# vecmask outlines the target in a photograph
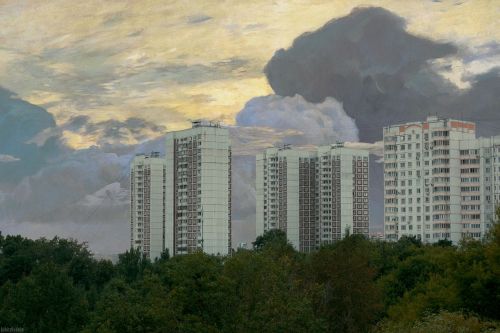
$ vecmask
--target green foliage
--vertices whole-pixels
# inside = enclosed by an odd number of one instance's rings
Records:
[[[3,285],[0,291],[2,302],[0,310],[0,322],[2,327],[22,327],[31,332],[78,332],[83,326],[87,319],[87,303],[82,289],[75,286],[68,273],[52,263],[45,263],[34,268],[31,274],[20,279],[17,283],[9,282]]]
[[[281,231],[268,232],[255,241],[253,251],[242,250],[224,258],[198,253],[170,258],[167,251],[152,263],[138,251],[132,249],[120,255],[117,263],[94,259],[84,244],[59,238],[32,240],[17,236],[0,236],[0,327],[23,327],[26,332],[285,332],[376,332],[380,333],[403,332],[493,332],[498,326],[500,303],[500,226],[497,222],[483,242],[465,240],[457,247],[445,242],[427,246],[414,238],[403,238],[397,242],[373,242],[355,234],[310,254],[297,253]]]
[[[286,233],[278,229],[267,231],[262,235],[257,237],[253,245],[254,250],[262,250],[267,247],[280,248],[284,248],[289,246],[287,239]]]
[[[120,275],[129,283],[137,280],[141,278],[146,270],[151,269],[151,262],[137,249],[132,248],[124,253],[119,255],[119,259],[117,265],[117,270]]]
[[[113,279],[106,287],[103,291],[92,315],[92,317],[84,332],[121,332],[125,333],[144,332],[170,332],[175,330],[176,324],[176,309],[169,304],[167,296],[167,291],[156,276],[147,276],[142,280],[133,284],[127,283],[124,279],[120,278]]]
[[[318,315],[326,319],[328,331],[335,332],[366,332],[374,322],[382,308],[380,292],[375,283],[376,270],[372,258],[372,247],[369,241],[358,235],[352,235],[332,245],[323,247],[311,256],[307,271],[309,272],[308,282],[316,286],[316,292],[313,297],[314,306]]]
[[[488,321],[484,321],[475,316],[471,316],[458,313],[452,313],[444,311],[437,314],[429,315],[415,322],[409,322],[405,323],[397,322],[396,323],[388,322],[381,323],[378,328],[377,333],[427,333],[431,332],[436,333],[449,333],[453,332],[462,333],[477,333],[500,332],[500,324]]]
[[[231,288],[227,297],[233,305],[231,317],[232,323],[225,331],[230,332],[324,332],[325,325],[324,319],[315,316],[311,296],[311,291],[305,287],[303,263],[300,258],[295,252],[283,251],[283,248],[274,248],[277,253],[270,254],[270,247],[262,251],[239,251],[231,258],[225,262],[223,275],[228,279]]]

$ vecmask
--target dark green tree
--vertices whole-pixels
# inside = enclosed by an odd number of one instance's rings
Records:
[[[24,277],[16,283],[9,282],[4,284],[0,290],[1,301],[0,314],[0,327],[21,327],[30,332],[77,332],[82,329],[88,317],[88,305],[85,298],[83,289],[74,286],[72,280],[66,271],[52,263],[46,263],[35,268],[30,275]]]
[[[277,229],[272,229],[274,230],[267,231],[262,235],[258,236],[255,241],[252,243],[254,250],[262,250],[267,246],[282,247],[286,247],[289,245],[286,234],[284,231]]]
[[[137,280],[141,278],[146,270],[151,269],[151,262],[141,251],[137,249],[131,248],[124,253],[119,255],[119,259],[117,265],[116,264],[117,272],[129,283]]]
[[[302,257],[293,251],[282,251],[281,247],[265,246],[263,251],[239,251],[224,264],[224,275],[232,282],[233,290],[230,295],[233,300],[232,326],[226,327],[226,332],[323,332],[326,326],[325,322],[320,318],[315,316],[310,291],[304,287]]]
[[[318,316],[326,319],[329,332],[366,332],[375,321],[382,308],[381,303],[380,291],[375,283],[376,271],[372,262],[370,242],[364,237],[357,235],[352,235],[332,245],[323,247],[311,256],[308,272],[308,281],[316,292],[314,296],[314,305]]]

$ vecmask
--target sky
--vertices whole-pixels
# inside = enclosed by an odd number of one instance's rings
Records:
[[[500,134],[500,45],[500,2],[492,0],[324,1],[75,1],[4,1],[0,3],[0,204],[0,230],[4,233],[18,233],[31,237],[71,237],[87,242],[94,252],[104,254],[121,252],[129,247],[128,200],[128,164],[135,153],[164,149],[163,138],[166,131],[188,128],[191,120],[202,118],[220,121],[229,126],[233,141],[234,167],[234,243],[252,241],[255,236],[254,154],[275,144],[290,143],[301,146],[347,141],[354,147],[369,148],[373,154],[370,209],[372,230],[381,230],[382,219],[380,149],[381,127],[390,123],[421,119],[430,114],[477,121],[480,135]]]

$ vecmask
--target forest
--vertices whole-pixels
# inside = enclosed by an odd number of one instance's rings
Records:
[[[151,262],[134,249],[121,254],[117,262],[95,259],[85,244],[62,238],[31,240],[20,236],[0,235],[0,325],[2,331],[45,332],[131,332],[369,332],[379,333],[406,332],[413,333],[436,332],[500,332],[500,224],[496,223],[482,241],[465,239],[457,246],[445,240],[428,246],[413,238],[404,238],[396,242],[372,241],[356,234],[309,254],[296,252],[281,231],[269,232],[257,238],[251,250],[239,250],[229,257],[210,256],[202,253],[171,257],[166,253],[158,260]]]

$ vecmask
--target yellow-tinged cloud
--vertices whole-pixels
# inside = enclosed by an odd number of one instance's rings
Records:
[[[359,5],[382,6],[407,19],[409,31],[429,38],[454,41],[478,45],[500,38],[498,26],[499,2],[495,0],[459,1],[344,0],[248,1],[241,0],[228,2],[201,0],[196,2],[151,0],[137,1],[64,0],[19,2],[13,0],[0,3],[0,83],[35,104],[47,105],[49,111],[56,116],[59,125],[78,115],[87,115],[95,122],[111,119],[124,120],[131,117],[139,117],[164,125],[173,130],[186,127],[190,119],[201,118],[219,119],[229,124],[234,123],[234,116],[251,97],[272,93],[261,70],[277,49],[289,47],[298,35],[318,28],[331,19],[343,16]],[[446,77],[458,85],[462,84],[460,63],[453,63],[454,68]],[[68,144],[76,147],[98,138],[77,139],[66,133]],[[482,64],[473,64],[480,69]]]
[[[99,137],[96,135],[83,135],[79,133],[77,133],[70,131],[66,130],[62,132],[62,139],[68,146],[73,148],[76,149],[83,149],[88,148],[92,146],[98,141]]]
[[[46,91],[42,91],[34,90],[36,91],[32,91],[32,94],[25,97],[24,99],[33,104],[38,105],[45,105],[50,103],[54,103],[58,102],[62,100],[64,96],[63,94],[56,92]]]

